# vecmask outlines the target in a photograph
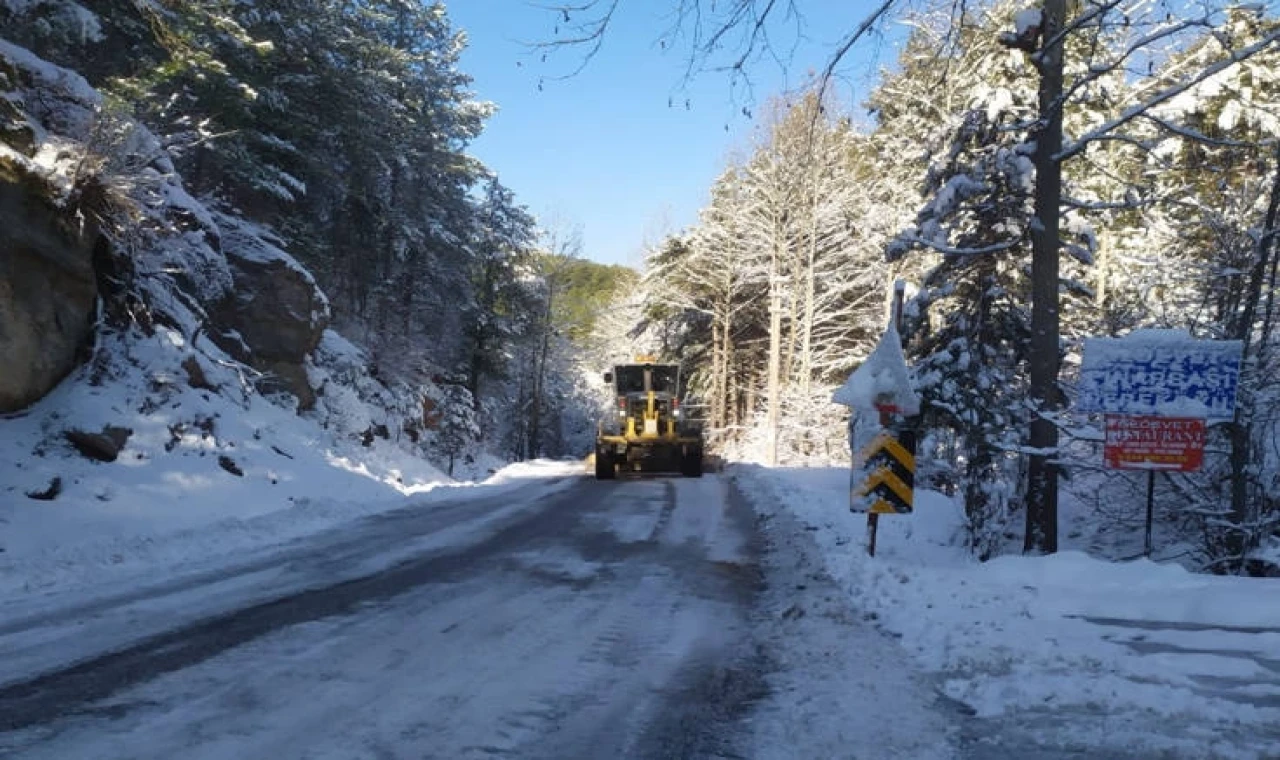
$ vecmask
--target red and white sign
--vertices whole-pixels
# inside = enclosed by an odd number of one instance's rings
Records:
[[[1201,418],[1139,416],[1108,414],[1105,421],[1105,459],[1108,467],[1119,469],[1190,471],[1198,470],[1202,465],[1206,433],[1205,420]]]

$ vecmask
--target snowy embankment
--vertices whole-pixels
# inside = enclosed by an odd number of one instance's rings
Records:
[[[368,447],[252,393],[237,399],[177,386],[163,405],[137,405],[138,375],[126,375],[122,382],[99,386],[70,380],[19,418],[0,420],[0,606],[7,612],[0,626],[0,684],[17,682],[229,611],[283,597],[318,584],[335,584],[382,571],[402,561],[480,538],[583,471],[577,462],[535,462],[509,466],[474,482],[457,481],[390,441],[373,437]],[[91,426],[109,422],[133,431],[114,462],[95,462],[79,455],[60,433],[67,419]],[[332,392],[326,402],[348,416],[369,413],[370,409]],[[62,485],[56,499],[40,500],[25,495],[57,477]],[[174,433],[178,419],[199,420],[194,432]],[[385,526],[363,518],[400,510]],[[396,532],[405,520],[433,530]]]
[[[76,337],[81,355],[60,363],[46,356],[0,356],[6,363],[47,361],[59,370],[22,386],[21,399],[40,397],[63,371],[71,373],[37,402],[0,416],[0,600],[7,612],[56,595],[162,581],[187,567],[239,561],[246,552],[288,541],[373,512],[432,502],[422,493],[456,482],[424,459],[452,450],[462,478],[486,477],[497,463],[487,456],[441,445],[438,389],[425,376],[391,386],[375,378],[374,362],[330,329],[327,299],[274,235],[190,195],[158,138],[136,122],[102,120],[104,98],[80,76],[0,39],[0,75],[16,133],[28,135],[27,143],[0,141],[0,159],[23,180],[27,201],[80,222],[99,213],[72,205],[71,197],[87,168],[103,164],[98,177],[119,216],[105,231],[85,269],[98,283],[86,300],[97,305],[91,335]],[[13,325],[40,340],[39,312],[18,311]],[[8,285],[58,293],[58,279],[37,268],[39,285]]]
[[[847,512],[848,470],[838,468],[774,470],[745,465],[737,470],[740,481],[764,512],[782,505],[807,525],[828,570],[864,613],[877,619],[926,669],[939,674],[945,695],[966,705],[979,723],[1019,726],[1038,746],[1124,756],[1280,758],[1280,584],[1274,580],[1200,575],[1144,560],[1123,563],[1105,562],[1072,550],[1048,557],[1005,557],[983,564],[971,559],[960,545],[962,516],[955,501],[935,492],[918,492],[915,514],[881,518],[875,559],[865,552],[865,517]],[[999,746],[1001,730],[981,730]]]
[[[372,413],[342,386],[332,384],[318,411],[305,416],[249,391],[236,397],[188,387],[172,379],[175,352],[160,344],[178,336],[161,329],[154,338],[141,340],[131,348],[140,366],[128,366],[114,382],[94,385],[77,372],[50,395],[20,415],[0,420],[0,599],[14,600],[159,580],[186,568],[236,561],[250,551],[280,544],[372,513],[459,498],[459,488],[480,485],[518,487],[520,476],[538,465],[522,465],[489,474],[499,463],[486,459],[467,466],[477,483],[456,480],[389,440],[373,437],[368,446],[336,431],[369,423],[338,418]],[[114,462],[98,462],[79,455],[62,434],[69,427],[96,430],[106,425],[123,426],[132,432]],[[237,366],[210,368],[213,381],[235,387]],[[33,498],[57,480],[58,492],[54,499]],[[549,462],[541,471],[573,469],[578,466]]]

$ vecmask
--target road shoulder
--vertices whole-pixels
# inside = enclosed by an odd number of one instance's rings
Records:
[[[755,613],[755,638],[769,665],[768,696],[757,705],[748,727],[750,749],[744,756],[767,760],[801,757],[936,760],[954,757],[951,711],[928,676],[919,673],[895,639],[875,628],[874,617],[858,612],[826,570],[810,533],[782,505],[740,489],[735,481],[734,498],[744,500],[755,510],[758,528],[765,545],[761,561],[766,584]]]

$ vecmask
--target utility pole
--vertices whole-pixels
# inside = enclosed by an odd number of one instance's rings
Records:
[[[1026,527],[1024,553],[1045,554],[1057,552],[1058,504],[1058,432],[1053,413],[1058,408],[1059,340],[1059,272],[1062,128],[1066,0],[1044,0],[1041,23],[1041,46],[1031,56],[1040,74],[1038,126],[1033,160],[1036,168],[1035,215],[1032,225],[1032,293],[1031,335],[1029,351],[1030,393],[1034,411],[1029,434],[1030,457],[1028,470]]]

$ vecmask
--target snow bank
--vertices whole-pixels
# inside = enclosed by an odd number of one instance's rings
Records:
[[[118,367],[115,381],[97,386],[85,381],[86,369],[73,375],[49,396],[18,417],[0,421],[0,598],[121,583],[136,575],[163,574],[182,564],[205,563],[312,533],[372,513],[411,506],[424,508],[464,486],[390,440],[374,438],[368,447],[339,429],[322,427],[318,415],[306,419],[251,392],[237,398],[185,386],[176,363],[183,354],[172,349],[176,335],[161,328],[155,337],[131,339],[128,353],[133,363]],[[76,453],[62,434],[69,427],[95,431],[108,424],[133,431],[115,463],[92,462]],[[582,470],[580,463],[532,462],[492,475],[485,483],[505,485]],[[211,383],[234,386],[239,381],[236,366],[205,367]],[[62,484],[58,497],[45,502],[26,495],[45,490],[55,478]],[[356,415],[360,404],[345,398],[345,414]],[[344,344],[334,335],[332,346]]]
[[[20,416],[0,422],[0,591],[34,590],[76,582],[128,566],[139,567],[186,552],[228,551],[240,544],[298,532],[344,516],[403,503],[405,497],[452,481],[433,466],[382,440],[367,449],[245,389],[238,365],[219,365],[186,351],[178,334],[161,327],[153,337],[112,338],[110,347],[128,358],[111,366],[111,381],[93,384],[87,367],[69,377],[59,388]],[[69,428],[94,432],[109,424],[132,431],[115,462],[96,462],[79,455],[64,436]],[[209,383],[225,390],[221,393],[188,387],[182,359],[201,362]],[[47,490],[56,479],[61,489],[54,500],[39,500],[28,495]],[[206,531],[218,536],[202,544],[182,535]],[[263,522],[261,517],[286,513],[296,524],[276,518]],[[159,545],[175,535],[180,538],[171,549]]]
[[[736,475],[761,509],[785,508],[807,524],[830,572],[865,614],[876,617],[922,665],[944,677],[943,691],[988,720],[1032,710],[1063,714],[1092,713],[1146,728],[1124,740],[1146,742],[1140,752],[1173,752],[1176,757],[1278,757],[1280,749],[1269,729],[1280,717],[1280,675],[1270,663],[1280,661],[1280,583],[1264,579],[1195,575],[1180,567],[1142,560],[1124,563],[1105,562],[1074,551],[1046,557],[1005,557],[983,564],[971,559],[958,544],[963,522],[960,506],[943,494],[917,490],[915,514],[880,518],[876,558],[865,555],[865,516],[847,513],[847,469],[786,470],[739,466]],[[1082,746],[1118,748],[1098,722],[1095,736],[1076,736]],[[1238,738],[1209,752],[1205,736],[1228,728]],[[1169,718],[1182,722],[1178,737],[1165,736]]]

